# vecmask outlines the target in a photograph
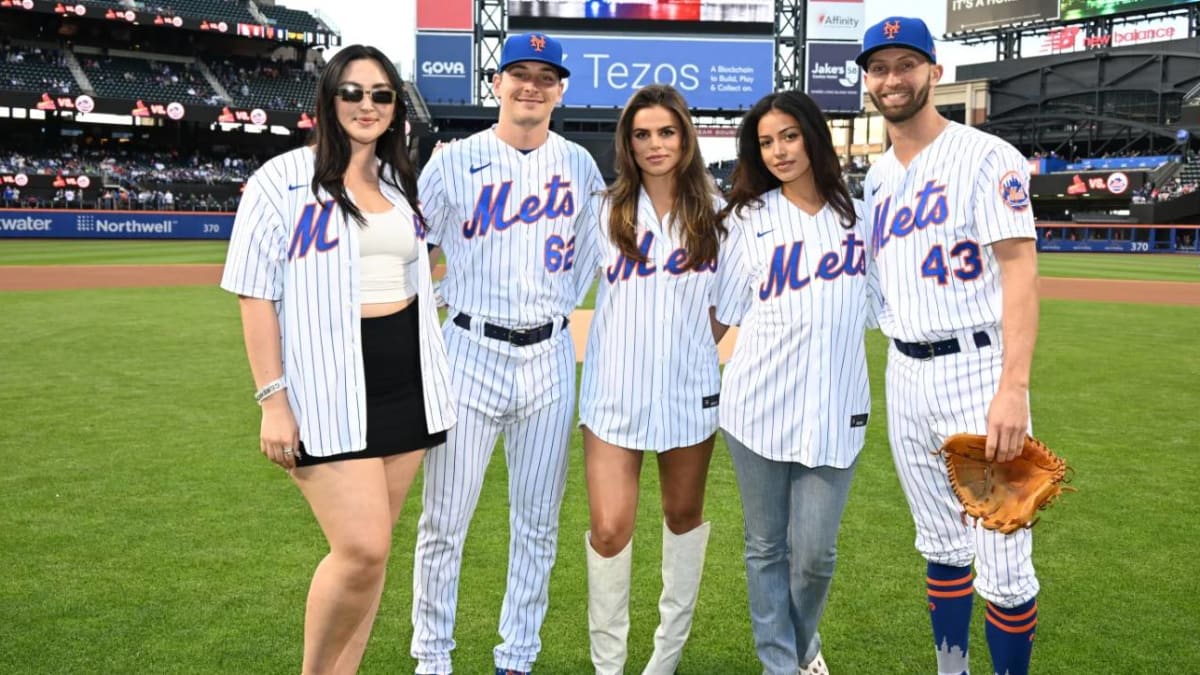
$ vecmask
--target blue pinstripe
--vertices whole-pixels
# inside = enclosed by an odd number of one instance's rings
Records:
[[[443,330],[450,355],[451,378],[458,395],[459,425],[448,433],[447,446],[426,456],[423,503],[415,558],[412,654],[421,672],[449,672],[463,542],[468,522],[476,507],[485,469],[500,435],[504,435],[509,472],[511,540],[508,579],[499,628],[503,641],[494,652],[497,667],[529,671],[540,649],[539,631],[547,609],[547,586],[554,559],[558,517],[565,479],[567,443],[574,406],[575,378],[574,348],[560,324],[576,305],[576,272],[565,264],[566,244],[576,240],[576,223],[590,219],[591,195],[604,187],[594,161],[584,148],[550,132],[546,143],[526,154],[503,142],[489,129],[447,146],[428,162],[417,185],[429,225],[428,241],[441,246],[447,257],[447,272],[440,288],[452,316],[462,312],[476,319],[470,332],[448,322]],[[555,336],[535,345],[518,347],[481,335],[484,321],[512,328],[527,328],[555,322]],[[547,241],[559,236],[564,244],[557,267],[548,262]]]
[[[1018,605],[1036,596],[1039,586],[1032,566],[1032,535],[1025,530],[1006,536],[961,522],[962,509],[950,487],[943,460],[933,453],[953,433],[987,433],[987,410],[998,384],[1002,359],[1001,331],[1003,298],[999,267],[989,244],[1006,239],[1035,237],[1030,209],[1012,208],[1000,195],[1001,178],[1012,171],[1029,183],[1026,162],[1014,148],[996,137],[953,122],[905,168],[891,151],[871,168],[865,186],[869,214],[875,224],[875,251],[882,301],[879,324],[887,336],[911,342],[957,338],[965,351],[922,362],[903,355],[892,345],[887,366],[888,427],[894,462],[916,525],[916,548],[928,561],[956,567],[977,566],[975,586],[981,596],[1004,608]],[[976,277],[965,279],[950,274],[944,284],[921,273],[921,264],[933,246],[949,251],[960,241],[978,242],[982,268]],[[944,186],[945,221],[898,235],[891,227],[901,209],[920,210],[918,194],[931,183]],[[993,346],[977,350],[970,336],[979,329],[989,333]],[[881,230],[894,234],[884,243]],[[878,217],[887,208],[888,218]]]
[[[361,310],[359,276],[358,226],[348,222],[336,205],[328,220],[329,238],[339,243],[325,252],[312,251],[287,259],[292,236],[306,209],[312,209],[318,199],[308,189],[282,190],[283,185],[310,185],[314,160],[311,148],[303,147],[278,156],[265,163],[248,181],[235,220],[220,287],[239,295],[274,301],[279,318],[284,376],[288,380],[287,396],[308,453],[325,456],[364,449],[366,440],[365,385],[361,347]],[[426,418],[431,432],[444,430],[454,424],[453,395],[433,295],[432,280],[424,247],[419,247],[418,277],[420,353]],[[383,196],[411,219],[411,209],[400,190],[384,183],[380,185]]]

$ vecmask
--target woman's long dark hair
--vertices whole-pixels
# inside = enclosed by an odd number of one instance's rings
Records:
[[[409,157],[404,134],[406,108],[402,94],[402,81],[396,69],[384,54],[375,47],[355,44],[343,48],[327,62],[317,83],[316,104],[316,121],[311,138],[316,156],[312,189],[316,195],[321,187],[333,197],[342,212],[361,225],[366,223],[361,211],[351,200],[344,184],[344,177],[349,165],[351,147],[349,137],[338,121],[337,107],[337,90],[347,67],[351,62],[362,59],[373,59],[385,73],[389,87],[397,92],[390,126],[375,143],[375,156],[381,160],[380,180],[401,190],[416,216],[424,221],[418,205],[416,171]]]
[[[646,86],[636,92],[625,106],[617,125],[615,159],[616,179],[607,193],[611,204],[609,222],[610,239],[628,259],[645,261],[636,241],[637,207],[641,185],[641,175],[632,146],[633,120],[638,111],[659,105],[672,113],[680,137],[681,155],[675,170],[675,193],[671,211],[675,223],[681,233],[687,256],[686,269],[693,269],[716,258],[720,239],[728,232],[714,209],[715,186],[704,164],[687,104],[683,97],[672,86],[656,84]]]
[[[745,206],[762,207],[762,194],[780,186],[781,182],[767,167],[763,161],[757,126],[764,115],[773,110],[788,114],[798,121],[817,190],[833,208],[840,217],[843,227],[852,229],[857,218],[850,193],[841,172],[841,165],[832,144],[831,134],[823,114],[817,104],[807,95],[796,91],[786,91],[769,94],[756,103],[745,116],[739,128],[737,144],[737,163],[732,175],[732,187],[726,207],[721,212],[722,218],[734,211],[740,216]]]

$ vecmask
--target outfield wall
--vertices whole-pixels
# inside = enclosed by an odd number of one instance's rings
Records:
[[[1036,225],[1038,233],[1038,251],[1050,252],[1196,253],[1200,253],[1200,224],[1183,224],[1161,225],[1084,223],[1040,222]]]
[[[81,238],[104,239],[208,239],[229,240],[235,214],[222,212],[55,210],[0,209],[0,238]]]

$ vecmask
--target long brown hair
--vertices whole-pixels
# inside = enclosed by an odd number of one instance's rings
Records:
[[[762,194],[781,186],[781,182],[764,164],[759,141],[758,126],[763,116],[773,110],[792,116],[799,124],[817,190],[839,215],[843,227],[852,229],[856,220],[856,214],[850,193],[841,172],[841,165],[832,144],[831,135],[820,108],[808,95],[795,91],[771,93],[758,101],[744,117],[738,132],[737,163],[732,174],[732,187],[726,207],[721,212],[722,218],[735,211],[740,216],[745,206],[762,207]]]
[[[316,121],[311,138],[315,154],[314,176],[311,187],[315,196],[321,187],[331,195],[344,214],[361,225],[366,225],[361,211],[349,197],[344,184],[344,176],[349,165],[351,147],[349,137],[338,121],[336,106],[337,91],[345,70],[351,62],[362,59],[373,59],[382,69],[388,81],[388,86],[397,92],[390,127],[375,142],[375,156],[381,160],[380,180],[402,191],[413,212],[423,223],[424,219],[418,204],[416,172],[408,155],[404,133],[406,108],[402,94],[403,85],[397,70],[384,54],[375,47],[355,44],[343,48],[327,62],[318,80],[316,100]]]
[[[655,84],[644,87],[634,94],[624,108],[617,126],[615,159],[616,179],[606,193],[610,203],[609,230],[611,240],[628,259],[646,262],[636,242],[638,200],[641,186],[641,175],[632,146],[633,124],[637,111],[660,105],[674,115],[680,136],[681,156],[675,168],[676,188],[671,213],[675,224],[680,230],[687,256],[684,269],[694,269],[717,258],[719,239],[726,235],[727,229],[718,217],[714,205],[715,187],[703,161],[686,101],[674,88],[668,85]]]

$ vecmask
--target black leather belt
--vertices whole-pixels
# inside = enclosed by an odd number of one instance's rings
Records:
[[[931,342],[904,342],[898,339],[893,340],[898,350],[903,354],[912,358],[925,360],[940,356],[958,353],[962,351],[962,346],[957,338],[951,338],[946,340]],[[978,331],[972,334],[972,339],[976,348],[991,346],[992,342],[987,332]]]
[[[489,323],[483,323],[483,333],[485,337],[505,341],[517,346],[527,346],[539,343],[548,339],[554,334],[554,321],[537,327],[528,329],[511,329]],[[464,313],[457,313],[452,320],[454,324],[467,330],[471,330],[472,318]],[[562,326],[565,330],[570,320],[564,317]]]

